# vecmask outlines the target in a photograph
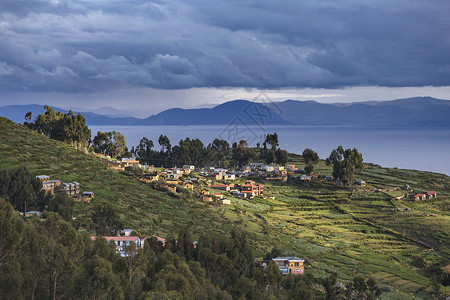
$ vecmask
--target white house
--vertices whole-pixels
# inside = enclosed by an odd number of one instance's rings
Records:
[[[233,180],[231,181],[235,180],[235,174],[225,173],[227,174],[223,174],[222,176],[223,180],[227,181],[228,180]]]
[[[261,170],[263,170],[267,172],[271,172],[275,171],[275,166],[273,165],[262,165],[261,168]]]
[[[194,165],[184,165],[183,164],[182,169],[189,169],[191,172],[194,171],[195,167]]]
[[[105,238],[107,242],[113,241],[115,243],[116,247],[116,253],[121,255],[122,257],[126,257],[125,248],[131,245],[132,242],[134,242],[137,248],[138,247],[142,247],[144,246],[139,237],[137,236],[103,236],[103,238]],[[96,236],[91,236],[91,239],[94,240],[96,239]]]

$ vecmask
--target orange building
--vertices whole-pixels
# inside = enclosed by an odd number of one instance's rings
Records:
[[[297,257],[277,257],[272,259],[277,265],[282,274],[303,274],[304,272],[304,260],[301,259]]]

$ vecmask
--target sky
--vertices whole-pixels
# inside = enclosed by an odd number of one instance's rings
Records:
[[[65,108],[84,108],[95,112],[107,111],[106,106],[134,116],[144,117],[170,107],[205,107],[236,99],[257,100],[261,93],[274,101],[289,99],[329,102],[346,102],[372,100],[387,100],[418,96],[429,96],[450,100],[450,0],[346,0],[336,1],[322,0],[270,1],[230,0],[226,1],[198,0],[183,1],[175,0],[1,0],[0,5],[0,105],[39,103]]]

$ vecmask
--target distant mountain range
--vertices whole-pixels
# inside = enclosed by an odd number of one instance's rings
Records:
[[[305,101],[287,100],[282,102],[266,103],[257,103],[244,100],[236,100],[227,102],[211,108],[184,109],[178,108],[169,109],[144,119],[129,117],[108,116],[89,112],[82,112],[86,119],[88,125],[224,125],[233,123],[251,125],[303,125],[326,126],[378,126],[450,127],[450,101],[426,97],[417,97],[388,101],[376,101],[326,104],[313,101]],[[42,105],[13,105],[0,107],[0,115],[19,123],[24,122],[24,115],[30,110],[34,116],[45,111]],[[67,110],[55,108],[55,109],[66,113]]]

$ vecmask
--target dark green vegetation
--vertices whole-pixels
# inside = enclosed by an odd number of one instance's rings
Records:
[[[39,179],[35,178],[28,170],[27,168],[22,166],[13,171],[5,169],[0,169],[0,197],[11,203],[15,210],[23,212],[24,211],[28,212],[32,210],[37,211],[41,211],[45,210],[59,213],[64,220],[72,220],[73,210],[72,211],[73,201],[65,194],[60,193],[53,195],[42,190],[42,185]]]
[[[363,168],[363,161],[362,154],[358,152],[356,148],[352,149],[348,149],[344,150],[342,146],[337,146],[339,147],[331,152],[330,156],[326,160],[326,165],[333,165],[333,170],[332,174],[334,178],[338,178],[343,184],[347,186],[353,183],[355,174],[360,172]]]
[[[114,131],[112,132],[103,132],[99,131],[92,141],[92,147],[94,152],[99,153],[113,157],[117,157],[117,156],[125,154],[127,151],[125,139],[123,135],[119,132]]]
[[[142,162],[157,166],[165,166],[170,167],[177,165],[193,164],[197,167],[201,167],[206,165],[228,167],[238,167],[247,164],[252,160],[256,159],[268,163],[278,163],[282,165],[286,164],[288,157],[288,152],[279,148],[277,133],[272,134],[268,134],[262,148],[258,143],[258,148],[249,148],[247,141],[241,140],[232,144],[231,149],[229,143],[225,140],[216,139],[211,143],[205,146],[201,140],[188,138],[184,140],[180,140],[178,145],[172,146],[170,141],[167,136],[160,135],[158,142],[161,147],[160,151],[152,149],[156,146],[153,141],[143,136],[138,146],[132,148],[131,152]],[[97,145],[94,138],[94,152],[103,153]],[[270,148],[266,147],[270,144]]]
[[[250,201],[232,198],[232,205],[225,208],[200,203],[193,197],[156,191],[146,184],[140,183],[130,177],[108,170],[105,164],[57,141],[50,140],[21,126],[0,117],[0,169],[16,170],[18,166],[26,165],[33,175],[46,174],[64,182],[79,181],[82,189],[96,192],[96,197],[90,204],[74,203],[74,214],[77,218],[76,225],[95,230],[91,217],[96,203],[111,204],[115,207],[124,226],[137,230],[144,235],[155,234],[165,237],[175,236],[183,227],[190,226],[193,236],[199,238],[205,230],[216,236],[227,236],[234,227],[247,233],[247,239],[255,257],[262,257],[275,246],[285,253],[293,253],[307,260],[306,271],[318,278],[327,278],[333,271],[341,281],[350,282],[356,273],[366,276],[370,275],[383,285],[385,298],[428,298],[434,291],[433,274],[439,274],[439,268],[449,263],[449,194],[450,180],[448,176],[426,172],[382,168],[374,165],[367,165],[357,178],[365,180],[369,186],[353,190],[335,187],[332,183],[321,181],[304,184],[297,181],[288,183],[264,182],[266,198],[256,197]],[[408,183],[415,191],[437,190],[439,199],[426,202],[413,202],[409,200],[392,199],[405,193],[400,190],[390,190]],[[317,173],[331,175],[333,170],[321,160],[315,167]],[[288,161],[304,169],[305,163],[301,156],[289,154]]]
[[[28,112],[25,116],[25,119],[30,122],[24,122],[28,127],[50,138],[76,146],[80,148],[88,145],[91,136],[91,132],[87,126],[85,118],[79,113],[75,116],[71,110],[66,114],[54,110],[50,107],[46,105],[45,108],[45,112],[38,115],[32,123],[32,113]]]
[[[192,234],[187,230],[182,230],[176,239],[167,240],[165,247],[153,237],[146,241],[143,249],[138,247],[133,243],[125,249],[126,257],[115,255],[115,246],[107,243],[105,239],[98,237],[93,242],[88,234],[76,232],[69,222],[64,222],[56,213],[48,213],[42,222],[36,218],[25,222],[19,217],[10,205],[0,198],[0,293],[0,299],[174,299],[324,299],[331,296],[335,299],[374,299],[382,293],[374,280],[357,277],[345,287],[336,285],[335,274],[324,280],[317,279],[311,276],[282,276],[275,264],[271,261],[265,273],[261,266],[256,265],[252,250],[247,241],[246,233],[232,231],[229,237],[213,237],[207,234],[202,235],[194,248]]]

